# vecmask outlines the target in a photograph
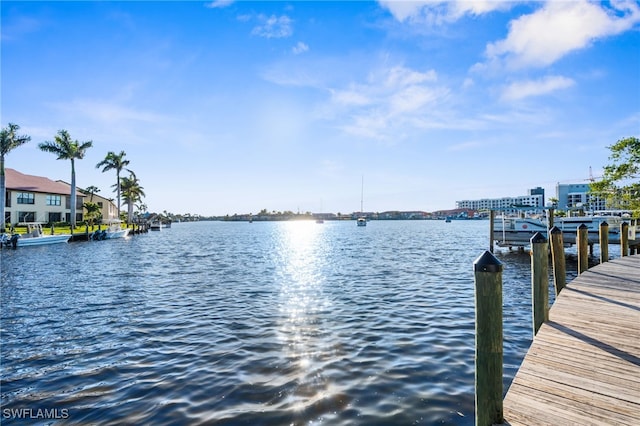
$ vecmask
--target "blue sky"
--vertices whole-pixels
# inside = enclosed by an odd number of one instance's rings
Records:
[[[80,141],[92,140],[94,145],[77,164],[77,185],[99,187],[103,196],[113,197],[114,172],[103,173],[94,166],[110,151],[124,151],[144,189],[149,210],[216,215],[272,210],[350,212],[360,210],[361,180],[364,176],[364,211],[454,209],[456,200],[525,195],[530,187],[544,186],[547,198],[554,195],[556,183],[586,182],[591,171],[596,178],[608,162],[609,146],[622,138],[640,135],[640,3],[635,1],[589,2],[576,0],[543,2],[491,1],[455,2],[420,1],[282,2],[183,2],[1,2],[1,124],[16,123],[33,141],[8,153],[5,165],[25,173],[70,181],[70,164],[38,149],[38,143],[52,140],[61,128]]]

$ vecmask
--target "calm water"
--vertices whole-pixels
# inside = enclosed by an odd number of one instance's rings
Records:
[[[7,410],[30,410],[33,418],[41,410],[52,410],[61,418],[57,423],[96,424],[398,425],[421,424],[474,425],[474,287],[473,262],[488,246],[488,221],[375,221],[361,229],[351,222],[224,223],[212,222],[176,224],[170,229],[126,239],[1,251],[1,288],[2,424],[17,424]],[[531,341],[530,256],[504,250],[495,255],[504,262],[505,392]]]

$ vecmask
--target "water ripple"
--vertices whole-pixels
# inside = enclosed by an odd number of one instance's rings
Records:
[[[472,263],[486,245],[486,222],[420,222],[373,222],[363,230],[352,223],[226,223],[212,222],[177,224],[168,231],[111,241],[68,244],[64,246],[2,251],[0,278],[2,282],[2,409],[65,409],[72,424],[151,424],[352,425],[433,424],[470,425],[474,423],[474,295]],[[509,253],[501,255],[504,262],[505,390],[513,376],[530,341],[528,257]],[[3,424],[17,424],[23,421],[4,415]]]

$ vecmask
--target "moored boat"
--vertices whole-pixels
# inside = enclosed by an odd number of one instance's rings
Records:
[[[363,214],[363,198],[364,190],[363,192],[364,186],[364,179],[362,176],[361,191],[361,206],[360,212],[361,216],[358,217],[356,223],[357,221],[357,226],[366,226],[367,224],[367,220],[366,218]]]
[[[122,229],[122,221],[118,220],[113,220],[108,222],[108,226],[106,230],[106,234],[105,238],[108,239],[123,238],[129,235],[130,229],[126,227]]]
[[[27,234],[14,234],[11,236],[4,234],[0,237],[0,241],[7,246],[22,247],[67,243],[71,237],[71,234],[46,235],[44,234],[41,223],[27,223]]]
[[[600,223],[606,222],[608,226],[608,243],[613,244],[620,244],[621,238],[621,224],[626,221],[629,225],[629,242],[636,242],[637,220],[615,215],[593,215],[589,216],[565,217],[555,217],[553,225],[562,231],[564,244],[568,246],[576,244],[578,228],[582,225],[587,226],[588,244],[599,244]],[[523,217],[496,217],[493,226],[493,239],[499,247],[522,247],[530,245],[530,238],[538,232],[548,238],[548,222],[542,218]]]

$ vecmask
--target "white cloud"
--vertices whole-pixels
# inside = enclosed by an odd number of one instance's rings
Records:
[[[96,100],[84,99],[77,99],[66,103],[60,103],[52,104],[53,108],[66,114],[105,124],[110,124],[137,121],[152,123],[166,121],[167,118],[155,113],[149,112],[128,107],[115,103]]]
[[[503,10],[511,8],[514,2],[509,1],[491,0],[463,0],[449,1],[427,0],[379,0],[379,4],[390,12],[397,21],[404,22],[409,21],[415,23],[439,24],[456,21],[466,15],[471,15],[476,16],[488,13],[497,10]]]
[[[379,4],[390,11],[390,12],[398,21],[403,22],[408,19],[420,16],[422,9],[430,2],[425,0],[408,1],[386,0],[380,0]]]
[[[572,79],[561,76],[549,76],[542,79],[536,80],[519,81],[511,84],[503,91],[502,98],[504,100],[510,101],[517,100],[533,96],[539,96],[547,94],[573,86],[575,83]]]
[[[386,79],[385,80],[385,85],[392,88],[399,87],[406,87],[408,86],[437,80],[437,74],[433,69],[426,72],[417,72],[401,66],[396,66],[388,70]]]
[[[215,0],[208,3],[204,7],[211,8],[223,8],[228,6],[234,2],[234,0]]]
[[[389,106],[389,111],[394,114],[409,113],[417,111],[423,107],[436,101],[441,93],[439,91],[429,87],[419,86],[412,86],[404,89],[391,95],[388,100]]]
[[[258,19],[261,23],[252,29],[252,34],[255,35],[268,38],[283,38],[291,36],[293,34],[292,23],[293,22],[288,16],[284,15],[278,17],[274,15],[269,16],[259,15]]]
[[[363,93],[357,89],[347,89],[345,90],[330,90],[332,97],[332,101],[337,104],[341,105],[362,106],[371,104],[372,101]]]
[[[482,148],[487,145],[481,141],[466,141],[468,142],[463,142],[447,146],[448,151],[458,152],[462,152],[477,149]]]
[[[298,42],[292,49],[292,52],[297,55],[308,51],[309,50],[309,46],[306,44],[302,42]]]
[[[423,128],[433,126],[433,107],[446,100],[449,94],[449,90],[436,84],[438,75],[432,69],[424,72],[413,70],[401,65],[397,65],[372,72],[364,82],[353,83],[343,89],[331,89],[331,105],[328,110],[345,122],[341,127],[346,132],[357,136],[382,140],[396,140],[410,128]]]
[[[640,6],[634,2],[620,1],[611,3],[611,8],[584,0],[577,1],[549,1],[542,8],[531,14],[522,16],[511,22],[507,38],[487,45],[486,54],[490,61],[503,61],[508,66],[513,68],[549,66],[570,52],[587,47],[596,40],[608,36],[618,34],[631,28],[640,21]]]

